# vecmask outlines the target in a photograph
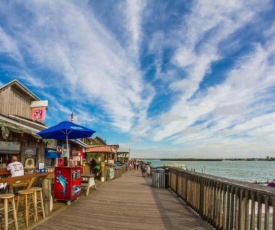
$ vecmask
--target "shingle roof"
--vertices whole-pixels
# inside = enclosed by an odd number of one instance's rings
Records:
[[[99,153],[111,153],[115,154],[116,153],[115,149],[109,146],[98,146],[96,147],[90,147],[86,148],[85,152],[91,152],[89,153],[93,152],[96,153],[94,152]]]

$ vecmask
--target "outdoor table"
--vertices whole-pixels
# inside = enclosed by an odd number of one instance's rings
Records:
[[[87,188],[86,189],[86,196],[88,196],[90,187],[94,186],[95,188],[96,189],[97,189],[96,186],[94,178],[94,174],[81,174],[82,181],[81,183],[81,187]]]

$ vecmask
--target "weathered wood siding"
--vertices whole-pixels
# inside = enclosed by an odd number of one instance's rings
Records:
[[[1,90],[0,91],[0,114],[6,115],[6,116],[10,114],[13,115],[18,115],[23,117],[30,118],[31,116],[31,111],[30,107],[32,99],[22,90],[11,85]]]

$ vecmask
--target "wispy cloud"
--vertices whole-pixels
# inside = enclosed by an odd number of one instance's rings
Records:
[[[50,76],[45,76],[53,81],[62,76],[61,87],[58,84],[54,85],[60,97],[58,101],[54,102],[58,107],[63,99],[63,102],[69,93],[77,102],[79,95],[85,94],[86,100],[90,101],[98,106],[102,106],[112,121],[112,125],[123,131],[129,131],[133,125],[134,121],[146,107],[143,95],[147,90],[142,78],[142,73],[132,61],[128,58],[128,54],[132,48],[126,49],[118,42],[113,34],[88,12],[85,5],[79,6],[66,1],[60,1],[55,4],[49,4],[45,2],[34,3],[29,9],[29,13],[32,14],[33,22],[27,27],[21,28],[19,32],[14,31],[17,41],[29,47],[25,54],[25,58],[30,57],[33,65],[38,65],[51,70]],[[127,16],[131,22],[128,27],[134,49],[138,49],[140,37],[140,13],[143,6],[127,2],[130,13],[133,17]],[[29,79],[35,81],[36,76],[31,74],[32,70],[30,69]],[[79,89],[85,93],[79,93]]]
[[[146,6],[146,0],[139,1],[135,1],[127,0],[125,4],[126,4],[126,6],[123,10],[125,13],[126,20],[125,18],[126,31],[128,31],[129,37],[129,50],[132,55],[137,58],[139,57],[140,46],[141,44],[143,32],[142,29],[142,22],[143,14],[142,16],[143,11]]]
[[[255,152],[266,143],[270,146],[262,152],[268,152],[274,145],[272,141],[274,113],[275,64],[275,30],[274,17],[271,13],[275,3],[267,0],[259,1],[234,0],[229,2],[208,0],[183,2],[151,1],[134,1],[128,0],[115,3],[93,2],[87,2],[62,1],[12,2],[8,4],[1,2],[0,43],[1,71],[1,84],[16,77],[42,99],[49,100],[48,122],[56,122],[56,118],[68,119],[72,109],[75,114],[75,120],[81,123],[89,122],[111,137],[117,136],[126,138],[132,149],[145,149],[152,154],[168,154],[175,155],[208,152],[217,156],[221,148],[226,155],[236,151],[246,154],[251,150]],[[165,148],[169,144],[171,152]]]
[[[187,75],[182,80],[173,82],[170,88],[182,92],[180,98],[167,113],[161,115],[158,121],[159,127],[153,131],[155,141],[166,140],[166,142],[188,146],[195,149],[199,146],[204,146],[205,151],[212,153],[213,149],[209,147],[209,143],[219,143],[226,146],[230,143],[235,146],[241,145],[245,141],[253,145],[245,147],[255,152],[259,151],[262,142],[268,141],[273,146],[271,135],[274,135],[273,122],[270,112],[274,111],[274,92],[275,81],[273,77],[275,73],[274,64],[274,42],[272,38],[274,34],[273,26],[265,32],[265,43],[254,43],[253,48],[244,56],[235,59],[234,68],[226,73],[227,77],[225,81],[201,91],[200,85],[211,68],[212,64],[223,59],[223,47],[219,46],[230,39],[228,38],[243,29],[258,12],[253,10],[254,3],[250,5],[235,4],[225,8],[221,5],[215,7],[208,3],[210,6],[203,7],[199,4],[186,19],[190,22],[184,31],[184,43],[176,50],[174,63],[187,71]],[[266,135],[259,140],[258,133]],[[199,120],[204,120],[203,124],[196,124]],[[209,39],[201,39],[207,35]],[[238,152],[245,151],[241,147]],[[260,146],[255,148],[256,142]],[[248,127],[253,126],[253,131]],[[264,123],[256,123],[264,120]]]

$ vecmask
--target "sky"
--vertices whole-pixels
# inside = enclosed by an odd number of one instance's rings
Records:
[[[275,2],[271,0],[218,0],[177,0],[173,1],[159,0],[123,0],[81,1],[65,0],[15,1],[2,0],[0,4],[0,87],[16,79],[42,100],[48,100],[49,104],[46,116],[45,124],[51,126],[65,120],[69,120],[73,110],[75,123],[83,125],[97,131],[92,137],[99,136],[109,144],[118,144],[122,148],[131,148],[131,158],[224,158],[275,157]]]

